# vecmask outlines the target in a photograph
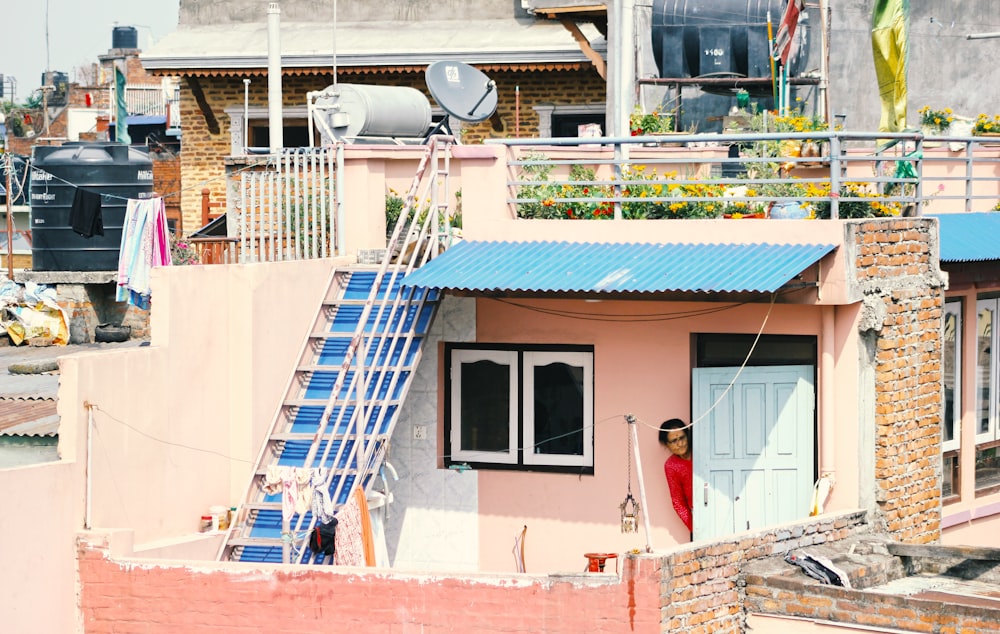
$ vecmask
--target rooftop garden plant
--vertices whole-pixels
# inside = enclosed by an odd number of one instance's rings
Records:
[[[954,120],[953,112],[951,108],[946,108],[939,110],[932,109],[926,105],[919,110],[921,126],[937,132],[946,131]]]
[[[644,113],[641,108],[637,105],[629,119],[629,123],[631,136],[639,136],[662,133],[674,132],[674,114],[667,112],[662,112],[655,110],[650,113]]]
[[[982,135],[1000,134],[1000,115],[994,115],[991,117],[985,114],[979,114],[974,123],[972,130],[973,135],[977,136]]]

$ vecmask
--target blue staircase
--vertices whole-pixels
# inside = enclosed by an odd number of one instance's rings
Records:
[[[309,549],[307,536],[318,520],[310,510],[283,515],[282,492],[268,493],[268,473],[283,467],[326,470],[325,488],[336,510],[345,503],[356,485],[368,492],[384,461],[392,432],[421,355],[421,351],[441,298],[436,290],[400,286],[405,275],[447,246],[439,228],[450,216],[439,189],[447,190],[448,144],[444,149],[444,169],[438,144],[428,146],[381,265],[353,265],[333,271],[328,289],[270,432],[256,462],[250,486],[221,547],[219,560],[283,563],[333,563]],[[434,166],[428,188],[434,187],[428,198],[417,193],[429,165]],[[434,213],[414,214],[415,201],[431,199]]]

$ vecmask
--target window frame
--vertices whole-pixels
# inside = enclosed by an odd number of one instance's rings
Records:
[[[532,344],[445,343],[444,420],[444,466],[482,470],[508,470],[571,473],[589,475],[594,474],[594,347],[585,345]],[[523,449],[534,445],[534,399],[525,396],[533,392],[534,368],[555,362],[583,367],[583,455],[537,454]],[[511,372],[508,424],[511,452],[482,452],[461,449],[461,363],[484,360],[508,364]]]
[[[963,312],[964,302],[959,298],[945,301],[944,309],[945,317],[943,328],[947,325],[947,315],[955,316],[954,351],[953,372],[954,370],[952,401],[951,413],[953,425],[953,439],[948,441],[944,441],[944,429],[942,429],[942,452],[959,451],[961,438],[962,401],[961,396],[963,382],[962,372]],[[943,344],[947,342],[944,331],[942,334],[942,340]],[[947,405],[947,398],[942,394],[943,403]],[[942,392],[946,389],[944,379],[942,385]],[[944,349],[941,355],[944,359]]]

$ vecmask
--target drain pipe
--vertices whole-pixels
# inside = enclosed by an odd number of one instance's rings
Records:
[[[821,310],[821,336],[820,381],[820,425],[821,435],[820,476],[829,476],[831,484],[835,481],[835,419],[836,415],[835,404],[834,358],[835,342],[835,306],[823,306]]]
[[[91,504],[92,496],[92,445],[94,421],[93,411],[94,405],[85,401],[84,406],[88,413],[87,440],[86,475],[86,489],[85,510],[84,527],[87,531],[91,529],[91,524],[92,508]]]
[[[268,53],[268,97],[269,147],[271,155],[280,153],[283,147],[282,94],[281,56],[280,43],[280,8],[278,2],[272,2],[268,4],[267,15]]]

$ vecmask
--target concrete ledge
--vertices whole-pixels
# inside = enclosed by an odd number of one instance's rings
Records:
[[[39,271],[23,270],[15,273],[15,281],[20,283],[29,282],[44,284],[100,284],[117,281],[117,271]]]

